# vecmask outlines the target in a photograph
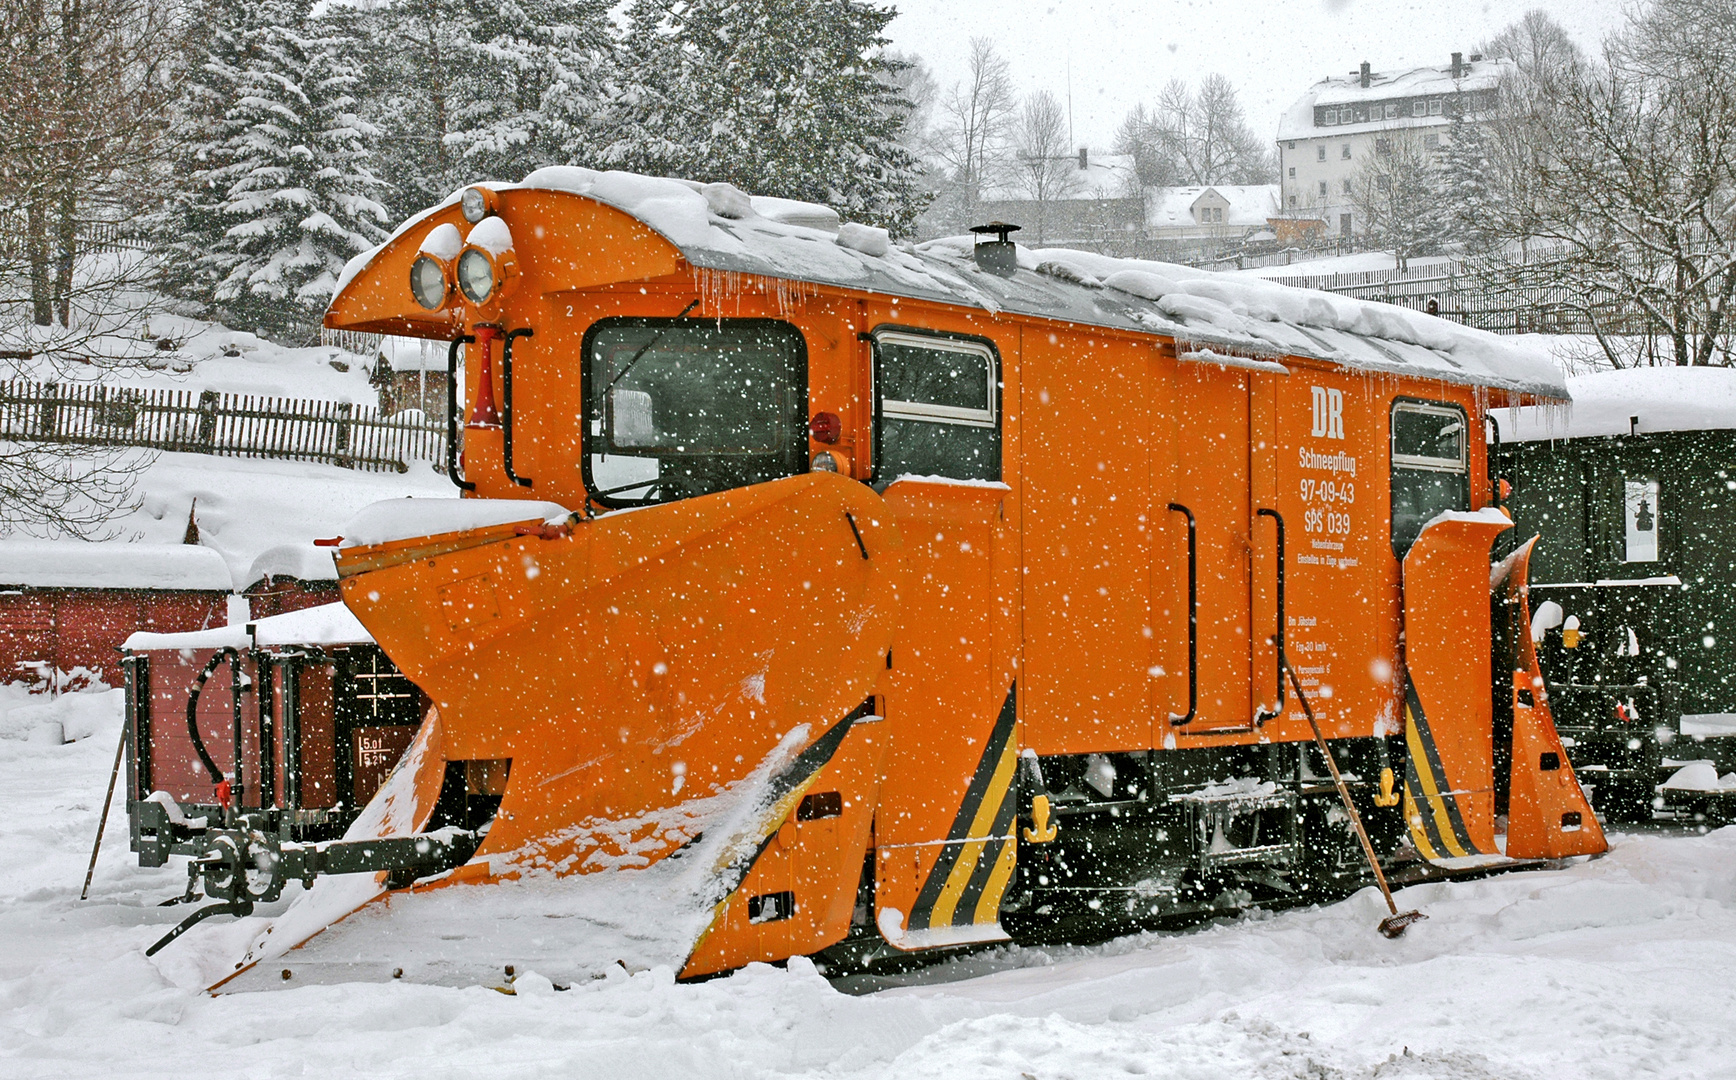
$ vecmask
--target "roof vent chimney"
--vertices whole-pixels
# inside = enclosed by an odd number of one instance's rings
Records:
[[[1371,64],[1367,61],[1363,61],[1360,65],[1359,81],[1361,87],[1367,89],[1371,84]]]
[[[1451,53],[1451,78],[1456,80],[1461,77],[1463,69],[1463,55],[1460,51]]]
[[[1002,276],[1010,276],[1017,268],[1016,244],[1008,238],[1010,233],[1021,229],[1018,225],[996,221],[973,227],[969,230],[978,237],[973,249],[974,258],[979,269]]]
[[[1088,170],[1089,166],[1088,148],[1082,146],[1078,151],[1078,170],[1083,171]]]

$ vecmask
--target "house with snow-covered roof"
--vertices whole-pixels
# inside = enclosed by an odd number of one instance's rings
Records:
[[[1022,240],[1034,244],[1060,246],[1111,254],[1133,254],[1138,248],[1144,221],[1144,203],[1132,155],[1101,154],[1082,147],[1076,154],[1046,160],[1042,198],[1037,198],[1037,186],[1017,162],[1002,179],[984,188],[977,209],[981,221],[998,220],[1020,225]]]
[[[1240,240],[1267,229],[1269,220],[1279,213],[1279,185],[1210,185],[1206,186],[1154,187],[1145,189],[1146,225],[1149,236],[1156,240]]]
[[[1481,123],[1496,107],[1498,82],[1512,69],[1512,61],[1454,54],[1446,67],[1419,67],[1403,72],[1374,72],[1367,61],[1347,76],[1322,79],[1297,99],[1281,117],[1278,132],[1282,213],[1286,219],[1318,221],[1326,232],[1348,237],[1361,229],[1352,193],[1357,175],[1372,156],[1391,152],[1399,140],[1415,140],[1422,153],[1433,156],[1447,143],[1455,119]]]

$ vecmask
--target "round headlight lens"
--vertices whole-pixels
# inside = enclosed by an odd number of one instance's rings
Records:
[[[459,286],[467,298],[477,304],[484,304],[493,293],[495,285],[494,267],[488,258],[478,249],[472,248],[464,251],[460,257],[457,266],[457,275]]]
[[[822,451],[815,454],[811,461],[810,472],[823,472],[838,473],[840,469],[837,456],[828,451]]]
[[[423,308],[431,311],[440,309],[446,302],[448,294],[448,284],[445,269],[439,261],[428,255],[420,255],[410,269],[410,288],[415,299]]]
[[[464,190],[461,196],[461,210],[464,217],[469,223],[474,224],[478,223],[488,216],[488,201],[486,193],[480,188],[472,187]]]

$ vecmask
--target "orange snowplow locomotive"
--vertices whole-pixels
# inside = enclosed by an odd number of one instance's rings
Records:
[[[1338,895],[1371,879],[1306,716],[1313,710],[1386,873],[1403,881],[1604,850],[1604,841],[1556,738],[1528,647],[1522,558],[1490,571],[1491,542],[1509,526],[1488,478],[1483,416],[1491,406],[1565,398],[1554,369],[1484,334],[1395,309],[1155,263],[1017,246],[1005,224],[912,249],[813,205],[750,197],[729,186],[551,168],[514,185],[478,186],[413,220],[345,271],[326,325],[450,342],[452,475],[465,501],[384,503],[359,518],[336,553],[345,605],[431,704],[413,746],[340,846],[441,842],[413,874],[380,866],[344,923],[455,904],[494,888],[573,887],[687,864],[689,917],[673,962],[684,977],[821,952],[860,959],[993,941],[1058,939],[1241,906]],[[271,841],[290,878],[335,868],[344,854]],[[250,965],[322,930],[313,918],[248,956]],[[244,782],[230,825],[270,810]]]

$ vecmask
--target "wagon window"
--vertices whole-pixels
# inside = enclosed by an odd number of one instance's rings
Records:
[[[1624,478],[1624,563],[1659,562],[1659,543],[1660,485],[1658,480],[1644,477],[1634,478]]]
[[[1391,541],[1395,556],[1402,559],[1429,520],[1444,510],[1469,510],[1469,486],[1467,440],[1469,428],[1464,411],[1456,406],[1416,401],[1396,401],[1391,413]]]
[[[998,357],[991,344],[978,340],[884,329],[873,334],[877,399],[874,484],[880,490],[903,475],[934,476],[970,480],[1000,479]]]
[[[757,319],[620,319],[601,320],[587,332],[584,347],[584,482],[594,500],[612,506],[664,502],[757,483],[801,472],[805,461],[806,357],[802,335],[789,323]]]

